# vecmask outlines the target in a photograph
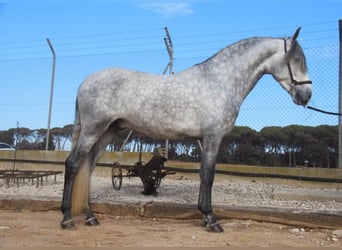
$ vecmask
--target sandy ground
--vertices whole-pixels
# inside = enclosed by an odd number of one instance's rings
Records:
[[[73,230],[63,230],[59,227],[60,215],[59,211],[37,212],[24,211],[20,212],[6,211],[0,211],[0,246],[5,247],[22,247],[53,246],[64,247],[68,246],[93,247],[105,246],[110,247],[114,246],[121,247],[149,247],[153,246],[168,247],[194,247],[199,246],[203,247],[244,246],[269,247],[279,246],[302,247],[342,247],[342,235],[338,235],[339,231],[316,229],[295,228],[278,224],[262,223],[253,221],[233,220],[221,220],[221,224],[225,230],[223,233],[214,233],[206,231],[206,228],[199,226],[198,220],[176,220],[152,218],[117,217],[102,215],[97,215],[101,225],[94,227],[89,227],[82,224],[83,218],[79,218],[77,229]]]
[[[0,247],[7,247],[67,246],[92,247],[102,246],[135,247],[151,246],[170,247],[186,247],[207,246],[211,247],[238,246],[246,247],[251,246],[262,247],[266,246],[313,247],[342,247],[342,229],[314,229],[259,222],[247,220],[219,220],[225,231],[219,234],[207,231],[205,227],[200,226],[200,221],[196,219],[183,220],[96,214],[101,224],[96,227],[90,227],[83,225],[83,215],[76,218],[77,227],[73,230],[63,230],[59,227],[62,216],[60,211],[37,212],[0,210]],[[342,211],[341,184],[323,184],[295,181],[282,181],[274,179],[240,178],[229,176],[217,176],[214,201],[215,204],[221,204],[248,206],[264,206],[276,209],[280,207],[295,207],[311,211]],[[113,190],[107,169],[103,174],[101,171],[95,172],[92,189],[92,199],[98,202],[102,200],[106,202],[115,198],[118,202],[125,202],[134,200],[167,202],[171,199],[175,202],[192,204],[197,202],[198,182],[198,175],[183,175],[168,176],[162,183],[160,194],[156,197],[145,197],[140,194],[142,187],[138,179],[125,179],[122,189],[118,192]],[[28,183],[21,185],[19,189],[14,184],[8,187],[4,184],[0,185],[0,197],[20,199],[30,197],[57,200],[61,199],[63,183],[63,177],[59,176],[56,183],[50,181],[38,188]]]

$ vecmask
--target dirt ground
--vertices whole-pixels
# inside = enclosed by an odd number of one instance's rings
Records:
[[[10,210],[0,210],[0,247],[64,247],[68,246],[75,247],[155,247],[223,247],[227,246],[240,247],[342,247],[342,229],[337,231],[325,229],[316,229],[304,228],[272,223],[264,223],[248,220],[239,220],[233,219],[219,220],[225,231],[221,233],[208,232],[206,228],[201,226],[199,219],[188,219],[184,220],[126,216],[117,216],[105,214],[96,214],[101,224],[95,227],[84,226],[84,218],[80,216],[75,218],[76,228],[72,230],[62,230],[59,225],[63,215],[57,210],[35,212],[23,210],[18,211]],[[321,184],[285,180],[285,184],[297,187],[327,188],[340,191],[341,185]],[[33,185],[29,190],[38,190],[46,195],[48,187],[58,188],[59,184],[48,183],[38,189]],[[249,183],[275,183],[279,184],[279,180],[253,178],[253,181],[247,179]],[[109,176],[107,169],[102,173],[103,168],[95,172],[97,177],[104,176]],[[183,178],[182,173],[182,179],[198,179],[198,175],[187,175]],[[126,179],[123,190],[133,190]],[[180,175],[168,176],[168,179],[180,180]],[[216,181],[224,180],[229,177],[217,175]],[[11,188],[3,187],[3,193],[7,195]],[[22,192],[26,186],[22,185],[16,192]],[[237,177],[230,176],[231,182],[235,183]],[[14,198],[22,195],[26,198],[25,194],[15,193]],[[140,182],[136,193],[142,188]],[[167,187],[167,182],[163,182],[163,187]],[[60,199],[58,191],[56,198]],[[107,185],[111,185],[109,178]],[[238,177],[244,181],[246,178]],[[109,190],[112,194],[112,186]],[[175,196],[171,194],[171,199]],[[136,197],[135,193],[132,197]]]
[[[342,247],[342,237],[334,234],[332,230],[299,228],[279,224],[263,223],[247,220],[221,220],[220,222],[225,231],[221,233],[208,232],[205,228],[200,226],[199,220],[177,220],[152,218],[119,217],[97,214],[100,225],[92,228],[83,224],[83,217],[76,217],[76,228],[72,230],[63,230],[58,226],[61,219],[60,211],[34,212],[23,211],[19,212],[3,210],[0,213],[0,247],[28,247],[47,246],[64,247],[68,246],[89,247],[97,247],[101,246],[108,247],[150,247],[154,246],[165,247],[194,247],[198,246],[205,247],[241,246],[272,247],[278,246],[297,247]]]

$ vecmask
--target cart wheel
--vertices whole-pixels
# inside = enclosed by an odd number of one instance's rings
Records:
[[[122,183],[122,168],[119,162],[114,162],[113,166],[112,167],[112,180],[113,188],[116,190],[120,190]]]

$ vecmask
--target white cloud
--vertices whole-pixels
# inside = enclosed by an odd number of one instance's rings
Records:
[[[151,3],[143,3],[139,5],[142,8],[146,10],[152,11],[164,17],[173,17],[179,15],[189,15],[193,14],[193,11],[189,3],[183,2],[153,2]]]

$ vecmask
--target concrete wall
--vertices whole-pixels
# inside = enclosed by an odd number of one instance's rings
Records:
[[[15,167],[13,162],[15,151],[6,151],[0,150],[0,169],[13,169],[13,167],[18,170],[23,170],[27,169],[36,170],[57,170],[64,171],[64,162],[70,152],[68,151],[61,151],[17,150],[16,157]],[[312,168],[301,167],[299,168],[275,167],[250,166],[242,165],[236,165],[218,164],[216,169],[235,172],[250,173],[259,173],[272,174],[296,176],[317,177],[327,178],[342,179],[342,169]],[[132,165],[139,160],[139,153],[135,152],[105,152],[98,163],[112,164],[117,161],[124,165]],[[170,161],[166,162],[166,166],[188,169],[199,169],[200,163],[190,163]],[[142,161],[146,163],[151,159],[153,153],[142,153]],[[45,161],[48,163],[41,163]]]
[[[14,163],[13,161],[16,157],[15,168],[19,170],[29,168],[36,167],[36,169],[49,168],[58,168],[64,167],[64,162],[70,152],[68,151],[55,151],[33,150],[18,150],[15,154],[15,151],[10,151],[0,150],[0,169],[12,169]],[[124,165],[131,165],[135,163],[139,160],[139,153],[135,152],[105,152],[99,161],[101,163],[112,164],[117,161]],[[153,153],[142,153],[142,162],[148,162],[151,158]],[[40,161],[44,162],[48,163],[41,163]]]

